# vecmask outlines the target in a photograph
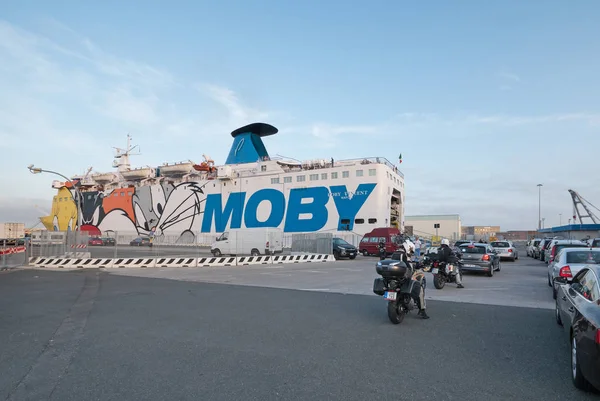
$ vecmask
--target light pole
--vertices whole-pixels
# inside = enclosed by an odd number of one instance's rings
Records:
[[[559,226],[562,226],[562,213],[560,213],[559,216]]]
[[[538,212],[538,231],[541,230],[542,225],[541,212],[541,187],[544,185],[542,184],[537,184],[537,186],[539,190]]]
[[[81,222],[82,218],[81,207],[81,194],[71,179],[59,173],[54,171],[46,170],[36,167],[32,164],[28,166],[28,168],[32,174],[37,174],[45,172],[46,173],[54,174],[63,178],[71,184],[77,196],[75,197],[72,192],[71,195],[76,205],[77,211],[77,230],[81,231]]]

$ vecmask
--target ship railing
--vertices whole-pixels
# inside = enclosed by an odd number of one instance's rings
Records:
[[[383,164],[387,166],[398,174],[402,177],[404,177],[403,173],[392,163],[384,157],[366,157],[364,158],[350,159],[346,159],[335,161],[335,165],[340,165],[347,166],[359,164],[364,164],[362,165],[371,164]]]

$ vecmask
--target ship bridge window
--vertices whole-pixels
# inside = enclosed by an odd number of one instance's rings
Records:
[[[342,174],[342,178],[348,178],[349,176],[349,171],[343,171]]]
[[[363,170],[356,170],[356,176],[358,177],[362,177],[363,175]]]
[[[311,182],[312,181],[318,180],[319,175],[317,174],[311,174],[309,178],[310,178]]]
[[[292,177],[284,177],[284,183],[291,183],[292,181]]]
[[[369,176],[375,176],[376,174],[376,169],[369,169]]]
[[[278,177],[276,178],[271,178],[271,184],[279,184],[280,182]]]
[[[369,218],[368,221],[369,224],[375,224],[377,223],[377,219],[375,218]]]
[[[297,182],[304,182],[306,177],[303,175],[299,175],[301,176],[297,176]]]
[[[263,172],[267,171],[267,167],[266,165],[262,165],[261,167],[261,171]]]
[[[355,224],[364,224],[364,219],[355,219]]]
[[[323,180],[327,180],[327,173],[322,173],[321,175],[321,179]]]
[[[338,173],[336,172],[332,172],[331,174],[331,178],[333,179],[337,179],[338,177]]]

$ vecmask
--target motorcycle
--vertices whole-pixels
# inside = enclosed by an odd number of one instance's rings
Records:
[[[385,260],[387,255],[387,252],[385,246],[381,246],[381,244],[378,249],[380,260]]]
[[[424,290],[426,287],[426,282],[423,270],[424,266],[417,263],[412,267],[410,261],[408,263],[398,259],[388,259],[377,262],[376,269],[378,275],[383,276],[375,279],[373,285],[373,292],[378,295],[382,296],[388,302],[387,311],[389,320],[394,324],[400,324],[403,320],[406,314],[417,308],[411,295],[414,285],[422,285]]]
[[[456,283],[456,276],[459,275],[462,281],[462,273],[460,270],[460,262],[452,263],[448,263],[436,261],[432,262],[431,272],[433,275],[433,283],[435,288],[439,290],[443,289],[446,283]]]

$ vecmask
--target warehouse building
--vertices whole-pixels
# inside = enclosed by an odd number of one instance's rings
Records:
[[[462,229],[460,217],[458,214],[451,214],[449,215],[423,215],[405,216],[405,231],[410,235],[415,235],[431,239],[437,236],[442,238],[446,238],[452,241],[460,239]]]

